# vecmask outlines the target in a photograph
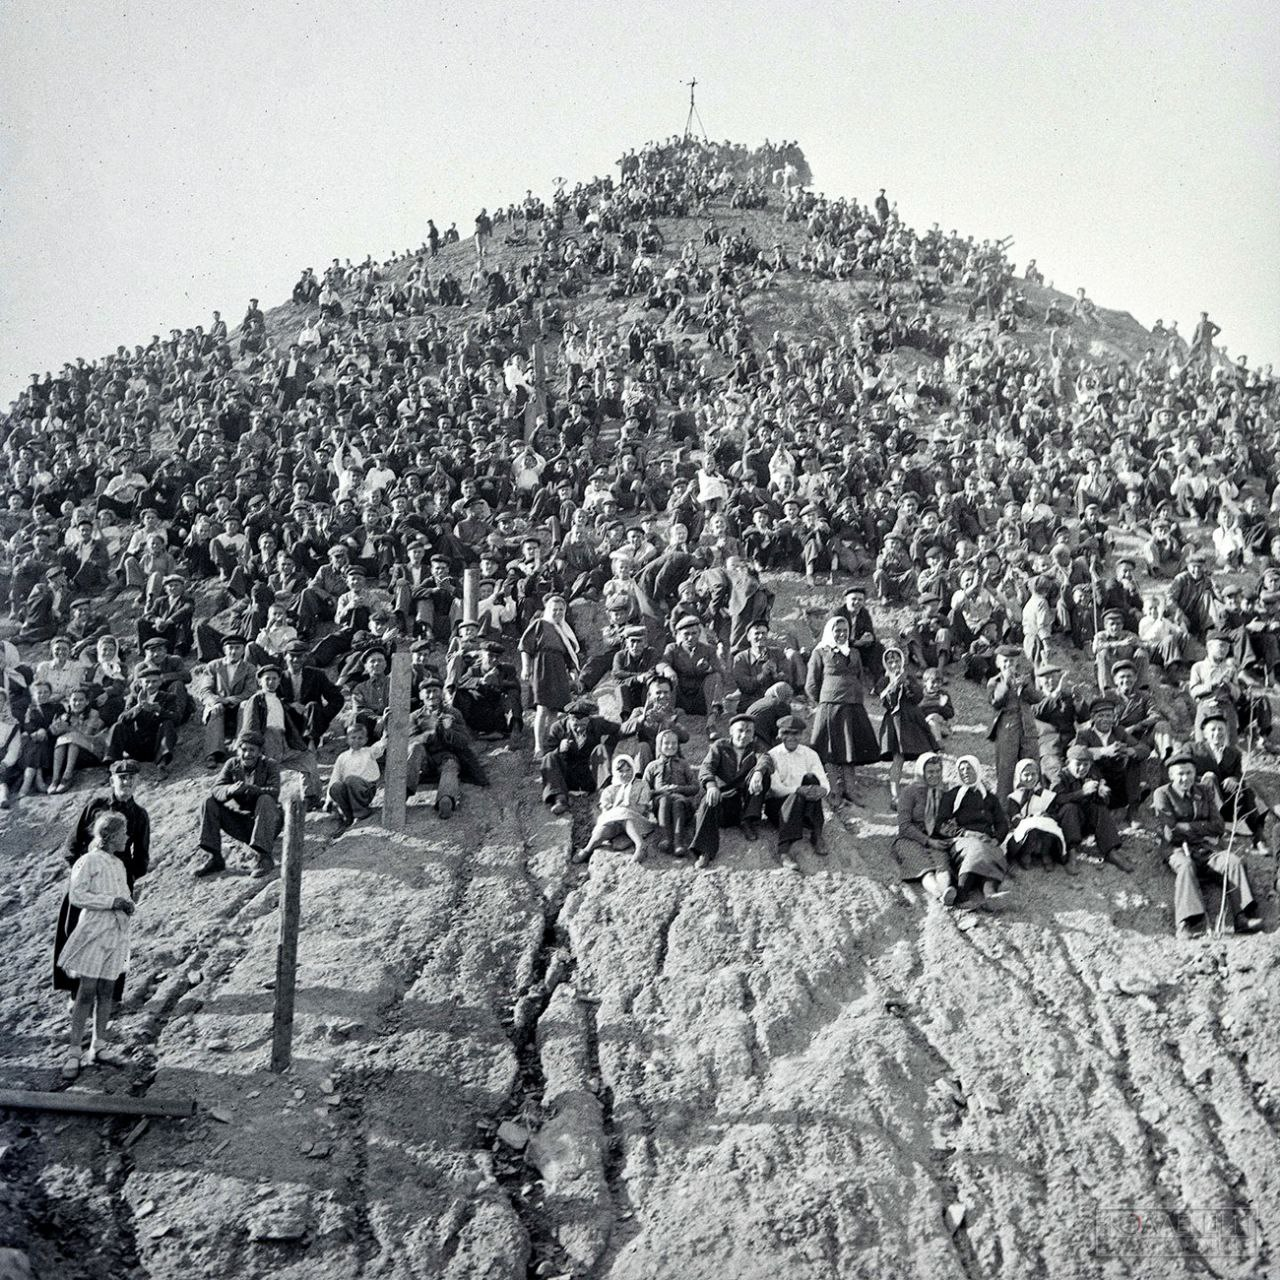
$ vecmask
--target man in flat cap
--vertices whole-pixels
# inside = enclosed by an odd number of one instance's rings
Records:
[[[593,794],[609,781],[612,751],[618,739],[620,725],[599,715],[595,703],[579,697],[568,704],[563,715],[553,722],[548,732],[548,749],[541,759],[541,773],[544,800],[558,817],[567,813],[570,793],[576,791]]]
[[[204,752],[206,765],[212,769],[227,758],[227,740],[235,735],[241,705],[256,689],[254,666],[247,660],[245,639],[238,635],[228,635],[222,638],[222,657],[207,663],[195,672],[192,693],[199,708],[204,726]]]
[[[764,805],[765,775],[760,766],[767,753],[756,739],[754,722],[748,714],[740,713],[730,720],[728,738],[720,738],[711,743],[698,772],[702,793],[695,815],[694,831],[691,847],[697,858],[698,868],[708,867],[719,853],[721,831],[738,824],[749,842],[756,839]]]
[[[210,876],[226,869],[221,845],[223,832],[250,847],[256,858],[251,876],[263,878],[273,870],[272,849],[282,825],[282,813],[279,803],[281,780],[279,766],[263,754],[263,735],[248,729],[236,738],[234,755],[224,763],[203,806],[200,845],[205,857],[192,871],[196,877]]]
[[[1065,838],[1069,858],[1076,854],[1089,837],[1094,838],[1099,857],[1126,872],[1133,870],[1116,854],[1123,840],[1109,804],[1111,793],[1109,786],[1096,767],[1089,749],[1081,744],[1074,744],[1067,749],[1065,763],[1056,785],[1058,805],[1058,820]]]
[[[777,854],[785,870],[799,871],[791,847],[808,834],[814,854],[823,857],[826,852],[823,842],[824,816],[822,801],[830,792],[830,785],[821,760],[816,751],[803,742],[806,726],[800,717],[792,715],[778,721],[779,744],[771,749],[760,762],[757,772],[766,793],[765,814],[778,828]]]
[[[1225,826],[1214,790],[1196,781],[1197,765],[1190,752],[1177,750],[1167,763],[1169,782],[1155,790],[1153,808],[1161,828],[1170,868],[1175,873],[1174,906],[1177,938],[1190,938],[1206,931],[1206,910],[1201,885],[1202,877],[1213,878],[1223,884],[1223,912],[1229,904],[1233,910],[1233,926],[1238,934],[1260,931],[1263,923],[1240,855],[1221,844]]]

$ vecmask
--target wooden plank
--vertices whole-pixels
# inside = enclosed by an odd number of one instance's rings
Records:
[[[386,750],[384,758],[382,824],[387,830],[402,831],[406,824],[406,795],[409,724],[411,708],[411,659],[409,651],[401,649],[393,654],[391,666]]]
[[[296,984],[297,947],[300,918],[302,865],[304,848],[305,808],[301,775],[292,772],[286,778],[281,795],[284,811],[283,855],[281,870],[280,927],[277,949],[272,1038],[271,1069],[275,1072],[285,1071],[291,1063]]]
[[[0,1109],[37,1110],[43,1111],[136,1116],[171,1117],[188,1117],[196,1114],[197,1105],[194,1099],[93,1094],[72,1090],[58,1092],[0,1089]]]

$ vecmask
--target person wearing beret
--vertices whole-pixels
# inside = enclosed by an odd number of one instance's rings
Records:
[[[1133,870],[1116,853],[1123,841],[1110,805],[1111,789],[1095,765],[1090,749],[1082,744],[1074,744],[1067,749],[1065,766],[1056,783],[1058,820],[1067,842],[1068,857],[1076,853],[1087,838],[1094,837],[1099,857],[1126,871]]]
[[[593,794],[611,778],[611,757],[620,733],[620,725],[599,715],[595,703],[578,697],[568,702],[563,713],[551,723],[546,735],[546,749],[541,756],[540,767],[544,800],[558,817],[568,813],[570,792],[577,791]]]
[[[273,868],[272,850],[284,820],[279,802],[281,782],[279,765],[263,755],[263,735],[249,729],[236,738],[234,754],[223,765],[203,806],[199,848],[207,856],[192,870],[195,877],[205,877],[226,870],[221,841],[224,833],[249,846],[256,859],[251,874],[256,878],[266,877]]]
[[[778,721],[779,743],[761,757],[748,786],[749,792],[759,779],[764,796],[764,814],[777,828],[777,856],[785,870],[799,871],[792,850],[794,844],[808,836],[814,855],[825,856],[823,834],[825,819],[822,801],[832,791],[823,763],[817,751],[803,742],[806,726],[800,717],[789,715]]]
[[[72,865],[88,851],[95,821],[103,812],[116,812],[124,817],[126,824],[126,841],[124,850],[117,855],[124,864],[129,891],[136,897],[136,884],[150,869],[150,820],[148,812],[134,797],[138,776],[138,766],[133,760],[118,760],[110,766],[109,789],[95,793],[85,801],[63,844],[63,854],[68,866]],[[79,909],[72,905],[68,894],[64,894],[57,920],[53,956],[53,989],[74,995],[78,980],[64,971],[59,962],[61,951],[79,919]],[[126,974],[121,974],[114,985],[113,997],[117,1006],[123,994]]]
[[[1229,847],[1223,848],[1221,842],[1225,826],[1215,790],[1197,781],[1197,764],[1190,752],[1177,750],[1167,763],[1169,782],[1155,790],[1152,803],[1168,856],[1168,864],[1175,875],[1174,908],[1177,938],[1190,938],[1205,931],[1206,911],[1201,882],[1204,877],[1219,881],[1223,889],[1222,911],[1232,907],[1234,929],[1239,933],[1258,932],[1263,925],[1241,856]]]

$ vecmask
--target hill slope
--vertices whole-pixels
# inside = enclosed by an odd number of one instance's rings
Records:
[[[158,1122],[128,1147],[129,1122],[0,1121],[0,1232],[50,1277],[413,1277],[808,1278],[1151,1277],[1266,1275],[1280,1234],[1279,1044],[1280,969],[1270,935],[1179,945],[1171,939],[1171,878],[1148,832],[1132,841],[1133,875],[1107,865],[1019,874],[1000,916],[950,913],[898,883],[884,765],[868,770],[867,810],[854,820],[831,822],[829,856],[800,855],[800,876],[780,872],[763,847],[728,838],[723,858],[706,873],[656,856],[641,866],[605,849],[584,869],[569,862],[590,821],[585,806],[559,821],[542,805],[526,752],[493,755],[494,790],[473,794],[448,827],[417,797],[404,836],[361,827],[334,839],[328,818],[309,818],[295,1068],[282,1080],[267,1072],[278,886],[237,875],[195,884],[187,872],[203,785],[198,769],[143,786],[158,848],[139,916],[124,1025],[141,1047],[129,1073],[88,1072],[77,1087],[197,1096],[197,1120]],[[0,827],[8,885],[0,914],[10,946],[0,1013],[0,1082],[53,1087],[65,1006],[45,990],[47,951],[64,877],[54,844],[79,797],[29,800]],[[837,284],[789,273],[743,303],[759,349],[775,330],[801,341],[840,338],[876,284],[868,272]],[[775,629],[809,646],[840,591],[776,573]],[[804,229],[770,210],[735,210],[718,201],[716,220],[799,257]],[[600,281],[567,304],[573,320],[625,328],[646,313],[641,299],[609,300]],[[1124,313],[1105,312],[1089,339],[1094,356],[1136,360],[1150,337]],[[957,718],[949,754],[985,749],[985,691],[953,679]],[[1031,287],[1017,339],[1042,349],[1048,292]],[[667,263],[704,220],[659,219]],[[305,311],[288,303],[267,316],[277,345],[297,332]],[[1251,857],[1274,930],[1274,856]],[[938,310],[957,335],[980,330],[953,295]],[[465,277],[474,251],[469,242],[444,250],[441,262]],[[490,262],[509,269],[528,253],[497,237]],[[890,370],[933,367],[919,350],[897,349]],[[440,316],[455,329],[475,317],[471,308]],[[600,616],[588,606],[576,618],[589,635]]]

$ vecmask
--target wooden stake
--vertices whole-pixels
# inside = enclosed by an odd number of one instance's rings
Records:
[[[407,766],[411,693],[411,657],[407,650],[399,649],[392,656],[389,696],[389,709],[384,760],[382,824],[387,830],[402,831],[406,824],[406,800]]]
[[[474,567],[464,569],[463,582],[463,620],[467,622],[475,622],[477,618],[479,577],[478,568]]]
[[[305,810],[301,774],[289,773],[280,792],[284,813],[283,854],[281,873],[280,928],[277,950],[272,1039],[271,1070],[278,1073],[287,1069],[291,1062],[297,963],[297,947],[300,917],[302,866],[304,847]]]
[[[122,1094],[101,1095],[71,1090],[60,1092],[45,1092],[26,1090],[0,1089],[0,1108],[60,1112],[168,1117],[188,1117],[196,1114],[197,1106],[193,1099],[135,1097]]]

